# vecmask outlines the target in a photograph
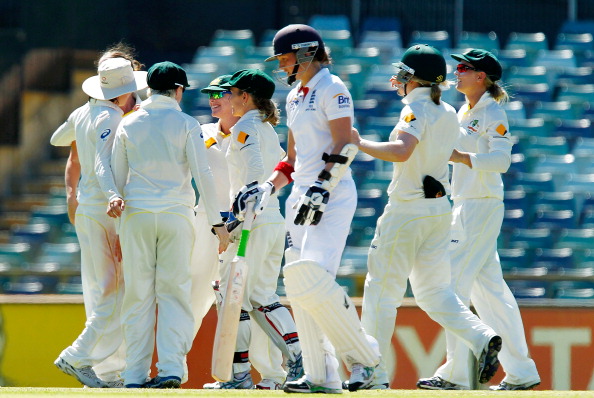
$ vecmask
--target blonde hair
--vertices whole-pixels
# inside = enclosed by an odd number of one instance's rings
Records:
[[[500,81],[493,82],[487,75],[485,81],[486,85],[486,89],[494,100],[500,104],[507,102],[509,100],[510,96],[504,87],[500,83]]]
[[[256,97],[250,94],[252,96],[252,100],[254,104],[259,111],[262,117],[262,122],[269,122],[273,126],[279,125],[280,119],[280,112],[275,103],[270,99]]]
[[[138,71],[142,69],[145,65],[135,59],[136,55],[136,52],[134,48],[124,42],[121,41],[107,48],[98,60],[97,59],[96,66],[97,66],[107,59],[112,58],[123,58],[131,62],[134,71]]]
[[[430,92],[430,98],[436,105],[440,105],[441,97],[442,93],[442,89],[448,89],[451,83],[447,80],[440,83],[435,83],[424,80],[414,76],[411,80],[417,82],[422,87],[430,87],[431,91]]]

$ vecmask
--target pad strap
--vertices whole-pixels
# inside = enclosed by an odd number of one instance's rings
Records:
[[[322,158],[322,160],[326,163],[334,163],[345,164],[350,159],[346,156],[345,156],[338,154],[331,154],[323,153]]]

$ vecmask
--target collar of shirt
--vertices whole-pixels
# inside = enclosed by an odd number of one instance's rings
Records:
[[[403,103],[408,105],[409,104],[424,97],[430,98],[430,92],[431,88],[429,87],[417,87],[404,97],[402,100]]]
[[[117,105],[109,100],[90,99],[92,100],[89,101],[89,105],[94,107],[96,106],[103,107],[107,107],[117,111],[123,116],[123,112],[121,108]]]
[[[231,134],[231,132],[227,133],[227,134],[222,131],[221,126],[220,120],[219,119],[216,123],[216,127],[218,131],[218,133],[223,139],[229,137]]]
[[[163,108],[174,109],[180,111],[182,110],[178,103],[175,99],[167,96],[156,94],[154,94],[140,104],[142,108],[152,109]]]
[[[305,97],[311,88],[315,87],[316,84],[323,78],[329,75],[330,73],[328,69],[324,67],[315,75],[312,78],[307,84],[306,86],[300,86],[298,90],[298,95],[302,90],[304,93],[304,97]]]

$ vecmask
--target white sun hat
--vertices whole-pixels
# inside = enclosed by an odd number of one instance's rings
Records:
[[[133,71],[131,62],[123,58],[109,58],[102,62],[98,68],[98,75],[89,78],[84,81],[82,85],[83,91],[92,98],[107,100],[112,99],[124,94],[141,90],[147,87],[147,72],[143,71]]]

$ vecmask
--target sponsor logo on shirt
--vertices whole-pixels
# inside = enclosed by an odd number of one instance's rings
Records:
[[[100,136],[101,139],[104,140],[111,134],[111,129],[107,129],[105,130],[104,130]]]
[[[496,129],[497,133],[503,136],[507,133],[507,130],[503,124],[500,124]]]
[[[241,144],[245,144],[247,139],[248,139],[249,135],[246,133],[242,131],[241,131],[238,136],[237,141],[241,143]]]
[[[415,114],[411,113],[406,115],[403,118],[404,122],[409,123],[416,120]]]
[[[333,98],[336,98],[338,103],[338,108],[350,108],[351,106],[351,101],[350,97],[343,93],[338,93],[340,94],[336,94]]]

